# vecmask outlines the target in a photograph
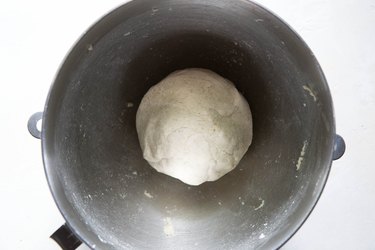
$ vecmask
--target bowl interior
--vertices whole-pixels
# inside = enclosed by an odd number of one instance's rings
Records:
[[[138,1],[127,3],[102,19],[85,34],[69,54],[60,70],[47,102],[43,131],[44,158],[48,179],[56,201],[67,221],[88,245],[109,248],[202,249],[268,248],[279,246],[292,235],[308,215],[318,198],[328,174],[331,161],[334,126],[331,98],[323,75],[316,60],[302,40],[279,19],[262,8],[248,1],[174,1]],[[237,168],[219,180],[196,186],[190,186],[153,170],[143,158],[135,127],[135,117],[138,105],[148,89],[173,71],[190,67],[207,68],[232,81],[249,103],[253,117],[253,143]]]

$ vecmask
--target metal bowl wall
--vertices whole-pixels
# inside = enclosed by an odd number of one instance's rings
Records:
[[[50,91],[43,118],[42,144],[46,174],[56,202],[67,222],[77,235],[93,248],[109,249],[225,249],[276,248],[283,244],[300,226],[313,208],[323,188],[330,168],[335,130],[331,97],[323,74],[316,60],[304,42],[281,20],[263,8],[251,2],[239,0],[135,0],[121,6],[96,23],[77,43],[65,60]],[[135,127],[135,117],[138,105],[148,89],[173,71],[192,67],[207,68],[232,81],[250,104],[253,116],[253,143],[236,169],[217,181],[194,187],[154,171],[143,158]]]

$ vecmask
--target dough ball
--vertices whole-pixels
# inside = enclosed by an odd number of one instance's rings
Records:
[[[209,70],[193,68],[174,72],[150,89],[143,98],[137,112],[136,119],[136,126],[141,147],[143,151],[143,156],[153,168],[160,172],[176,178],[190,185],[199,185],[207,181],[214,181],[234,169],[248,149],[252,139],[252,123],[251,112],[248,104],[244,98],[230,81]]]

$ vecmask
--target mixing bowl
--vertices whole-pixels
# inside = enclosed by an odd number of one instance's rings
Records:
[[[73,249],[82,239],[90,248],[109,249],[261,249],[278,248],[291,237],[304,222],[318,200],[328,176],[332,160],[342,156],[344,145],[341,137],[336,135],[332,100],[326,80],[314,55],[300,37],[278,17],[257,4],[244,0],[135,0],[126,3],[105,16],[89,29],[74,46],[63,63],[50,90],[43,113],[37,113],[29,120],[29,130],[35,136],[41,138],[45,171],[53,197],[67,223],[63,230],[53,236],[63,247],[69,237]],[[249,103],[253,117],[253,142],[237,168],[217,181],[191,186],[155,171],[143,158],[136,131],[135,118],[138,105],[148,89],[173,71],[192,67],[209,69],[232,81]],[[43,118],[42,132],[36,129],[36,122]]]

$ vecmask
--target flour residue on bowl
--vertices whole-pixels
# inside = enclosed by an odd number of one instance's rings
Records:
[[[317,98],[313,91],[306,85],[303,85],[303,89],[307,91],[311,97],[313,97],[315,103],[317,100]]]
[[[98,239],[103,243],[107,244],[108,242],[103,238],[99,235],[97,235]]]
[[[306,152],[306,148],[308,144],[307,140],[305,140],[303,146],[301,150],[300,155],[297,161],[296,168],[296,169],[298,172],[304,159],[305,154]]]
[[[258,210],[262,208],[264,206],[265,202],[262,198],[258,198],[259,201],[261,202],[259,206],[258,204],[258,206],[254,208],[254,210]]]
[[[163,229],[164,233],[168,236],[174,236],[175,234],[174,228],[170,217],[166,217],[164,220],[164,225]]]
[[[265,238],[265,236],[262,232],[259,237],[259,239],[261,239]]]
[[[88,44],[87,46],[87,50],[90,51],[94,50],[93,49],[93,45],[92,44]]]
[[[151,199],[154,198],[153,195],[146,190],[144,190],[144,195],[147,197]]]

